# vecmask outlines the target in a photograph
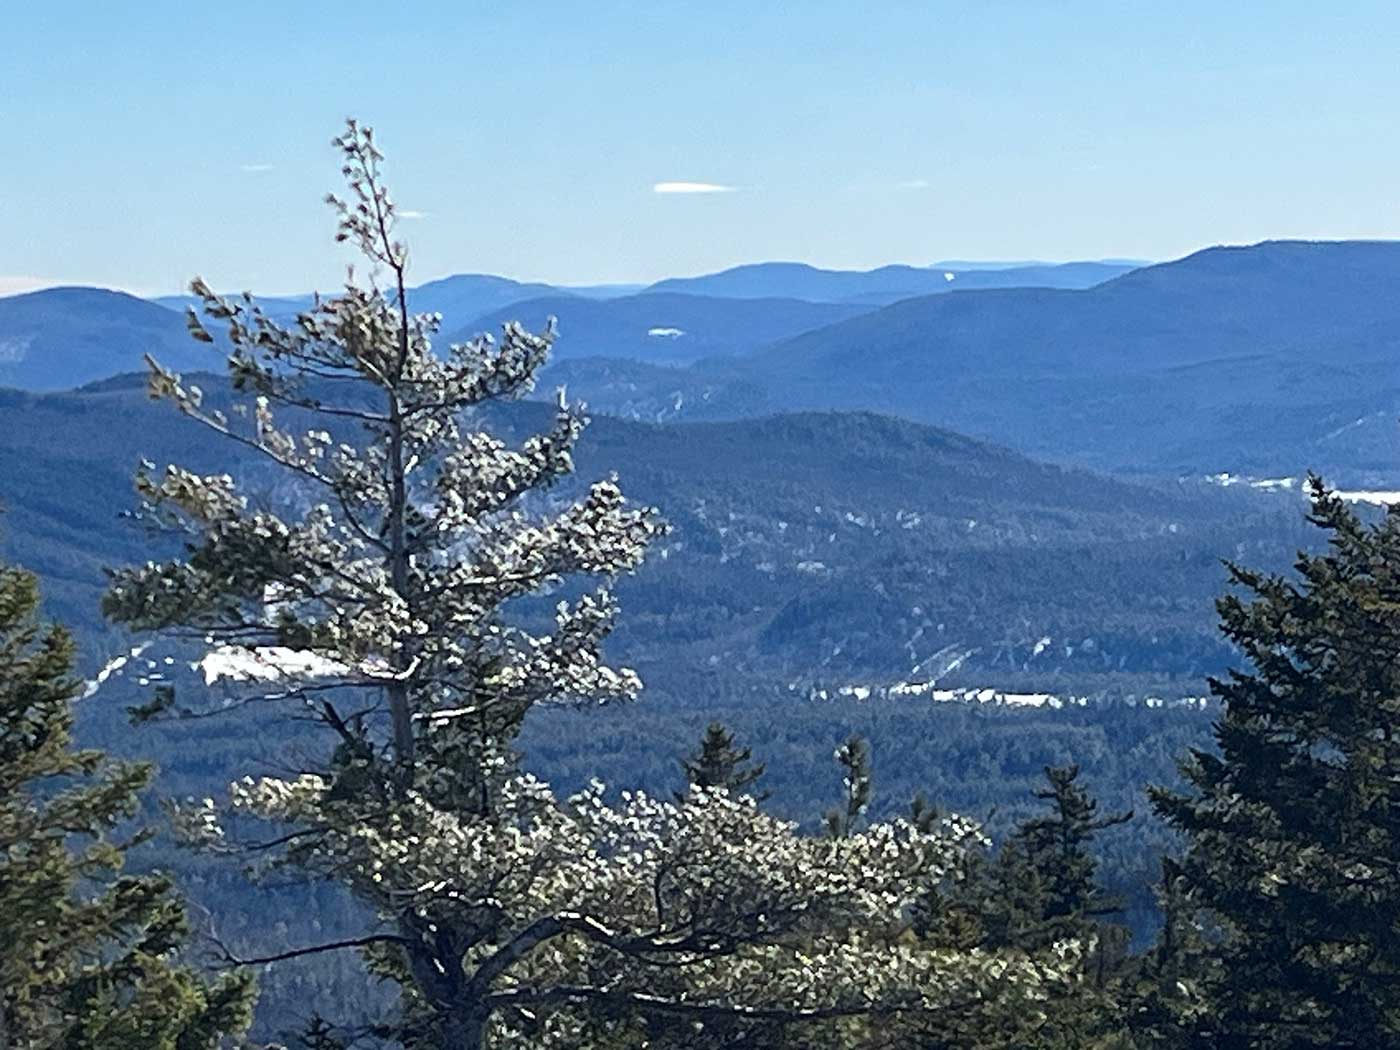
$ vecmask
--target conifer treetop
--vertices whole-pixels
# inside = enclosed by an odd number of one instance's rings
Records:
[[[809,837],[720,786],[696,788],[674,803],[631,793],[611,802],[599,786],[563,800],[524,772],[511,744],[525,715],[538,704],[594,704],[636,696],[639,676],[605,662],[601,650],[616,610],[609,583],[637,566],[664,529],[656,511],[627,503],[615,479],[598,480],[575,495],[548,491],[569,473],[586,418],[560,395],[552,428],[513,446],[481,426],[481,408],[529,390],[555,336],[513,326],[435,354],[438,319],[409,312],[406,248],[394,233],[395,206],[380,178],[381,155],[371,130],[352,122],[337,141],[349,194],[334,199],[339,237],[367,258],[371,283],[316,303],[288,326],[267,317],[250,297],[230,301],[195,282],[203,307],[187,318],[194,338],[226,348],[233,392],[252,398],[241,413],[153,362],[150,392],[231,443],[253,470],[284,480],[279,501],[252,498],[253,483],[171,467],[139,471],[140,519],[185,541],[183,556],[114,572],[105,611],[131,628],[162,631],[253,658],[292,652],[317,674],[261,683],[221,710],[234,717],[260,701],[291,702],[330,731],[322,768],[233,784],[227,801],[175,808],[181,833],[223,852],[255,847],[266,868],[292,868],[346,885],[375,916],[363,936],[226,962],[238,966],[357,946],[402,993],[401,1013],[384,1026],[413,1050],[723,1046],[814,1022],[850,1023],[854,1040],[876,1015],[925,1023],[1003,994],[1030,1003],[1077,979],[1073,942],[1040,956],[930,952],[899,937],[922,881],[940,876],[980,833],[959,818],[867,824],[868,761],[853,750],[841,837]],[[267,820],[277,829],[260,842],[235,839],[228,813]],[[552,628],[520,600],[549,593],[557,600]]]
[[[543,493],[573,470],[572,451],[588,420],[560,394],[553,428],[514,447],[470,422],[472,409],[529,392],[554,338],[553,328],[535,335],[514,324],[435,354],[431,343],[439,318],[408,312],[406,246],[395,236],[396,207],[382,183],[373,131],[352,121],[334,144],[343,156],[349,196],[329,198],[338,215],[338,239],[354,244],[370,263],[371,282],[318,301],[289,325],[268,317],[252,298],[224,299],[198,279],[191,286],[203,305],[187,315],[193,337],[226,348],[231,387],[252,402],[215,408],[200,388],[151,361],[150,393],[237,446],[255,469],[283,475],[297,495],[278,508],[253,500],[233,477],[145,464],[138,473],[139,519],[157,531],[177,533],[189,544],[187,556],[114,572],[104,606],[108,617],[137,629],[174,632],[251,654],[284,647],[311,655],[330,673],[271,694],[303,704],[351,745],[408,771],[424,740],[453,734],[453,723],[471,719],[504,740],[534,703],[595,703],[634,697],[641,686],[635,672],[605,664],[598,649],[616,614],[609,581],[635,568],[663,527],[655,511],[628,505],[614,479],[602,479],[562,505]],[[588,577],[597,585],[559,601],[552,631],[528,630],[508,614],[512,601]],[[354,728],[331,694],[383,694],[390,726],[386,740]]]

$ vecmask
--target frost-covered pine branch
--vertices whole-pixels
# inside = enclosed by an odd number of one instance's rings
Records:
[[[187,316],[193,338],[228,348],[230,386],[247,402],[226,412],[193,383],[151,361],[150,392],[289,483],[286,504],[269,507],[234,477],[145,464],[135,477],[145,523],[183,538],[183,556],[114,572],[104,608],[112,619],[138,630],[201,635],[221,669],[244,668],[246,697],[226,703],[235,718],[264,700],[294,704],[328,731],[330,757],[319,773],[236,783],[225,807],[210,801],[174,812],[180,830],[223,851],[238,848],[224,828],[228,810],[277,826],[252,849],[259,859],[340,881],[374,909],[379,925],[359,937],[277,953],[280,958],[355,944],[405,990],[401,1043],[433,1048],[703,1045],[729,1029],[867,1017],[927,1017],[1016,988],[1034,1000],[1076,971],[1064,958],[1028,959],[928,951],[899,935],[920,886],[949,870],[976,830],[954,819],[930,829],[899,821],[856,828],[856,802],[840,838],[806,836],[744,799],[699,787],[674,803],[633,794],[612,806],[598,787],[563,801],[519,770],[510,746],[525,715],[538,704],[594,704],[636,696],[638,675],[605,662],[601,649],[617,614],[609,583],[636,568],[664,527],[653,510],[628,504],[614,480],[600,480],[562,508],[533,498],[573,470],[572,453],[587,420],[560,396],[552,427],[514,447],[471,425],[468,409],[529,392],[555,336],[507,324],[500,333],[434,352],[439,318],[409,313],[406,246],[395,236],[395,206],[380,178],[381,155],[370,129],[351,122],[338,140],[349,195],[329,198],[339,218],[338,236],[367,258],[369,283],[317,301],[288,325],[268,317],[251,297],[223,298],[196,279],[202,309]],[[572,581],[549,629],[530,627],[513,612],[521,599]]]

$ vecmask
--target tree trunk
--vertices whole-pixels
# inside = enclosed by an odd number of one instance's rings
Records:
[[[406,469],[404,458],[404,420],[399,388],[410,353],[409,317],[404,263],[400,260],[392,263],[395,275],[400,324],[398,335],[398,359],[391,378],[392,386],[387,392],[389,423],[389,571],[393,590],[404,602],[408,601],[409,563],[406,529],[408,504]],[[412,782],[415,753],[415,740],[409,705],[408,685],[400,677],[406,669],[405,655],[401,646],[389,658],[397,679],[387,689],[393,729],[395,751],[403,787]],[[392,261],[396,252],[381,218],[380,227],[386,255]]]
[[[424,1001],[436,1013],[434,1050],[480,1050],[484,1048],[491,1010],[466,983],[460,952],[456,949],[451,931],[443,928],[431,933],[411,915],[404,915],[398,921],[398,931],[403,938],[411,980]]]
[[[397,394],[391,391],[389,398],[390,419],[389,477],[390,489],[388,532],[389,536],[388,568],[392,588],[398,596],[406,601],[408,597],[408,558],[405,523],[407,503],[405,468],[403,460],[403,424]],[[409,706],[408,687],[401,677],[406,668],[403,650],[399,648],[390,654],[389,662],[396,676],[386,689],[392,722],[395,756],[402,787],[411,782],[415,747],[414,733]]]
[[[439,1028],[441,1050],[484,1050],[490,1013],[484,1005],[478,1004],[474,1008],[455,1009],[444,1015]]]

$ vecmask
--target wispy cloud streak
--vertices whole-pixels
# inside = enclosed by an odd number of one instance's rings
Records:
[[[667,195],[690,194],[711,194],[735,192],[737,187],[707,182],[691,181],[662,181],[654,184],[652,188],[653,193]]]

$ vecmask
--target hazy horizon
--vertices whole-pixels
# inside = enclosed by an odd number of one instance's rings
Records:
[[[1085,263],[1111,265],[1147,266],[1174,260],[1158,260],[1115,258],[1091,259],[953,259],[924,262],[894,261],[863,269],[825,267],[805,260],[787,259],[766,259],[741,262],[715,270],[698,271],[691,273],[667,273],[650,281],[554,281],[543,278],[531,278],[501,273],[484,273],[479,271],[453,270],[429,276],[412,275],[412,285],[418,286],[455,277],[468,276],[500,277],[525,283],[542,283],[566,290],[572,289],[645,288],[658,281],[673,278],[694,278],[746,267],[768,265],[797,265],[838,272],[860,273],[886,266],[904,266],[923,269],[995,270]],[[0,277],[0,298],[62,288],[92,288],[123,293],[150,300],[188,295],[188,286],[169,289],[141,289],[94,282],[55,281],[21,277]],[[331,286],[272,289],[250,288],[255,296],[273,299],[337,290]],[[223,294],[236,294],[246,289],[220,286]],[[1198,250],[1223,245],[1207,245]]]
[[[797,259],[830,269],[865,269],[901,260],[1175,258],[1205,246],[1283,238],[1343,239],[1400,237],[1391,177],[1400,149],[1388,132],[1400,93],[1400,67],[1387,59],[1400,36],[1400,10],[1373,2],[1334,12],[1299,3],[1270,4],[1269,15],[1197,2],[1157,11],[1081,2],[1051,7],[811,3],[799,13],[734,4],[633,6],[538,3],[487,11],[431,0],[394,22],[376,4],[308,2],[293,20],[268,3],[244,3],[231,27],[213,30],[170,1],[120,11],[89,1],[16,8],[0,48],[0,109],[14,162],[0,173],[0,288],[38,282],[118,287],[144,294],[174,293],[197,271],[218,287],[287,290],[337,286],[347,256],[331,247],[332,216],[318,201],[338,180],[329,140],[350,113],[379,129],[419,280],[472,271],[566,284],[640,283],[769,259]]]

